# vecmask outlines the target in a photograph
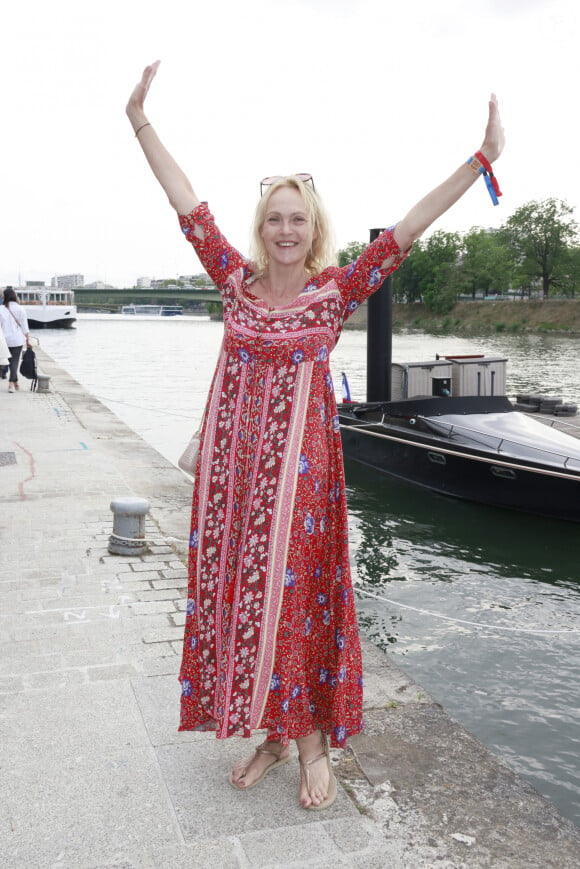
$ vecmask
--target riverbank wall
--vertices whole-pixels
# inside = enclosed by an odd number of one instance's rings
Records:
[[[422,304],[393,304],[393,330],[415,330],[434,334],[479,335],[502,333],[511,334],[543,334],[580,335],[580,300],[524,300],[514,301],[493,300],[485,301],[462,301],[455,304],[451,311],[443,315],[437,315]],[[346,321],[345,328],[367,329],[367,304],[365,303]]]
[[[0,537],[0,743],[2,751],[0,853],[6,868],[53,867],[60,869],[206,867],[402,867],[578,867],[580,830],[443,710],[442,706],[365,639],[365,729],[344,752],[333,751],[333,764],[340,783],[338,800],[327,812],[306,812],[298,805],[298,764],[296,758],[246,794],[232,789],[226,780],[234,760],[249,750],[241,740],[218,742],[212,734],[178,733],[179,686],[177,681],[187,595],[187,550],[191,494],[191,481],[39,350],[40,368],[51,377],[50,393],[31,393],[22,382],[20,393],[8,394],[5,381],[0,388]],[[146,527],[148,553],[121,557],[107,551],[113,520],[109,501],[122,496],[144,497],[151,505]]]

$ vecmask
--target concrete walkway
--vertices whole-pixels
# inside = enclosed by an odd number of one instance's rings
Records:
[[[366,679],[366,730],[347,751],[333,753],[341,785],[336,804],[325,813],[306,812],[298,805],[298,763],[292,762],[266,778],[260,787],[241,795],[226,783],[230,767],[249,747],[236,739],[220,743],[210,734],[177,733],[179,697],[178,672],[186,593],[185,544],[189,527],[191,482],[39,351],[42,370],[51,376],[51,393],[30,393],[25,380],[18,394],[8,395],[6,381],[0,382],[0,866],[70,869],[161,869],[243,867],[580,867],[580,831],[446,714],[442,708],[368,643],[364,643]],[[152,505],[148,526],[150,553],[140,557],[111,556],[106,548],[112,528],[111,499],[127,495],[146,497]]]

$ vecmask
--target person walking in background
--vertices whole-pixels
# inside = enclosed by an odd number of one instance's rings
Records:
[[[10,353],[9,362],[9,378],[8,391],[12,393],[19,389],[18,378],[18,368],[23,344],[30,346],[28,322],[24,310],[18,302],[17,296],[12,286],[7,286],[3,294],[3,302],[0,306],[0,326]]]
[[[263,178],[254,224],[252,257],[248,260],[225,240],[206,204],[199,201],[189,181],[159,139],[143,108],[159,63],[147,67],[127,103],[127,114],[148,162],[179,217],[180,227],[223,296],[224,338],[206,407],[195,477],[189,559],[189,590],[181,672],[181,730],[211,730],[220,738],[251,735],[253,730],[267,730],[266,740],[252,756],[235,764],[229,782],[244,791],[290,759],[289,740],[296,740],[300,764],[299,802],[306,809],[324,809],[335,801],[336,785],[329,759],[328,739],[338,748],[362,728],[362,663],[349,561],[345,483],[336,401],[328,360],[346,320],[402,261],[414,241],[467,191],[477,179],[482,162],[491,163],[502,153],[504,138],[496,97],[490,99],[488,121],[480,152],[419,202],[396,226],[382,233],[351,266],[337,267],[328,221],[311,174]]]
[[[10,352],[2,330],[0,327],[0,379],[6,379],[9,368],[9,364]]]

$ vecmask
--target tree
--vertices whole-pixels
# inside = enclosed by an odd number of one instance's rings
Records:
[[[429,261],[429,274],[424,283],[423,293],[426,305],[436,313],[441,314],[447,313],[453,308],[459,291],[458,280],[458,263],[461,250],[461,236],[457,233],[438,231],[432,234],[426,241],[425,248]]]
[[[417,303],[422,302],[424,279],[429,269],[428,256],[422,245],[421,241],[416,241],[410,253],[393,275],[393,299],[400,303]]]
[[[475,227],[463,236],[463,252],[459,266],[458,275],[459,285],[463,293],[470,293],[474,298],[477,291],[482,291],[486,296],[491,291],[502,292],[510,287],[513,273],[513,258],[502,234],[495,230],[487,230],[479,227]]]
[[[420,240],[415,242],[409,256],[394,275],[394,296],[397,300],[410,302],[422,301],[436,313],[447,313],[454,306],[459,288],[457,282],[457,266],[461,248],[461,240],[459,234],[436,231],[426,241]]]
[[[349,264],[357,259],[366,248],[367,244],[363,242],[352,241],[337,252],[338,265],[342,267]]]
[[[578,237],[578,226],[573,217],[573,209],[563,201],[552,198],[542,201],[532,201],[522,206],[509,218],[502,229],[505,238],[511,249],[517,266],[516,278],[520,286],[530,286],[535,280],[541,283],[544,298],[548,298],[551,286],[564,287],[568,281],[566,271],[569,260],[569,251]]]
[[[561,288],[565,295],[575,298],[578,288],[580,288],[580,246],[575,246],[568,249],[565,266],[566,279]]]

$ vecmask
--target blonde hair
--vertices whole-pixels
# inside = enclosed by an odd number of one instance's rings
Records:
[[[267,189],[257,204],[251,238],[251,257],[255,275],[261,277],[268,272],[269,258],[261,234],[270,200],[273,194],[282,188],[293,188],[301,195],[309,214],[313,237],[311,247],[305,262],[305,269],[312,277],[316,277],[326,268],[337,263],[333,235],[329,218],[319,196],[314,189],[295,175],[290,175],[279,179]]]

